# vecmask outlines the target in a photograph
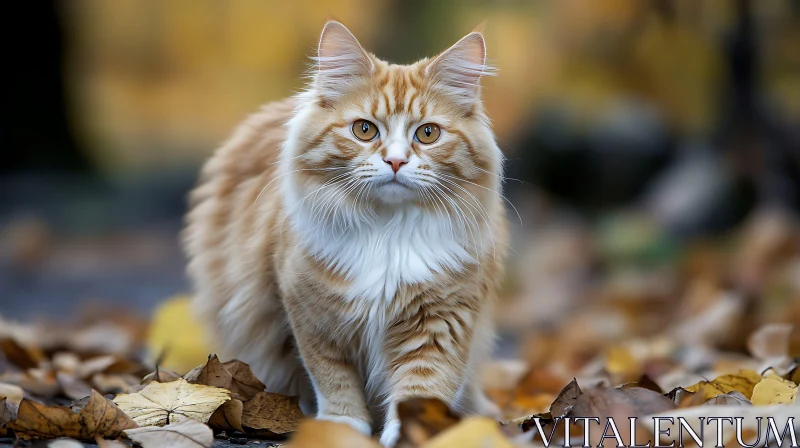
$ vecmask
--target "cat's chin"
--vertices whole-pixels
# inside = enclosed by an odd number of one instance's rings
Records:
[[[374,194],[382,203],[389,204],[402,204],[412,202],[417,196],[417,194],[414,190],[407,186],[395,181],[391,181],[383,184],[377,187]]]

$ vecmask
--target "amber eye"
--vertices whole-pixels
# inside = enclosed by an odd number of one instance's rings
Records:
[[[415,135],[418,141],[423,144],[431,144],[438,140],[441,133],[439,126],[432,123],[428,123],[421,126],[416,130]]]
[[[374,124],[369,121],[365,120],[356,120],[352,126],[352,131],[355,136],[360,140],[365,141],[370,141],[374,139],[378,134],[378,128]]]

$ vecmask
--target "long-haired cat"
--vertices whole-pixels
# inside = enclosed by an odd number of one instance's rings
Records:
[[[188,270],[196,289],[196,307],[213,329],[221,355],[246,361],[270,391],[300,395],[306,410],[316,405],[316,418],[344,422],[369,435],[375,423],[383,428],[381,443],[392,446],[398,436],[397,403],[415,395],[439,398],[461,413],[492,413],[496,408],[484,397],[475,377],[476,366],[488,356],[493,336],[492,309],[500,282],[507,235],[500,185],[502,156],[481,103],[479,79],[488,73],[483,35],[473,32],[436,57],[408,65],[392,65],[365,51],[345,26],[332,20],[323,28],[308,89],[297,97],[268,105],[246,120],[206,164],[200,184],[191,195],[192,207],[184,237],[190,262]]]

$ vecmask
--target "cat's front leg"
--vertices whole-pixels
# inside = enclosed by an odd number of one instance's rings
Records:
[[[354,365],[349,362],[344,351],[326,335],[315,331],[312,326],[293,325],[300,353],[311,380],[317,401],[317,419],[323,419],[347,424],[365,435],[372,435],[372,420],[365,401],[362,381]]]
[[[400,423],[397,416],[397,404],[412,397],[428,397],[440,399],[452,409],[463,411],[459,396],[467,380],[471,345],[473,336],[475,318],[473,310],[477,307],[450,302],[446,304],[437,303],[422,307],[411,315],[395,323],[388,330],[386,341],[389,367],[388,388],[389,394],[384,427],[380,441],[385,446],[393,446],[399,437]]]

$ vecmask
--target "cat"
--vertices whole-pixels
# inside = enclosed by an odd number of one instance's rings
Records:
[[[267,105],[246,120],[204,166],[198,186],[193,190],[183,238],[189,261],[188,272],[196,290],[194,307],[214,332],[219,355],[246,361],[270,391],[299,396],[305,412],[316,409],[316,418],[346,423],[366,435],[382,427],[381,444],[391,447],[400,435],[396,403],[417,396],[440,398],[458,413],[495,414],[498,408],[484,396],[476,378],[476,367],[489,356],[493,340],[492,308],[500,286],[507,243],[506,216],[501,193],[502,155],[482,106],[480,78],[488,73],[484,37],[473,31],[437,57],[406,65],[390,64],[367,52],[343,24],[331,20],[323,28],[307,90],[294,97]]]

